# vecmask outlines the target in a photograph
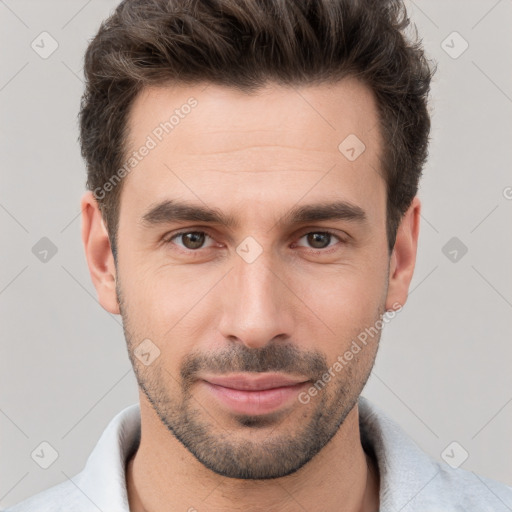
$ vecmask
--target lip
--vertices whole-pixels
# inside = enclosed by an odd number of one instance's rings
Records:
[[[207,376],[203,377],[203,380],[215,385],[238,390],[256,391],[291,386],[301,383],[306,382],[306,380],[292,377],[277,373],[268,373],[252,375],[245,373],[239,373],[239,374]]]
[[[257,415],[268,414],[286,406],[295,399],[302,388],[308,385],[309,381],[303,379],[290,377],[275,373],[268,373],[252,376],[245,374],[235,374],[220,376],[204,376],[202,382],[209,393],[225,408],[234,413],[250,415]]]

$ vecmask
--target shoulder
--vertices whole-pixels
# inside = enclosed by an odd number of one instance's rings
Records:
[[[66,481],[49,488],[22,501],[6,509],[4,512],[63,512],[72,510],[78,512],[97,512],[97,507],[91,502],[87,502],[87,499],[71,481]]]
[[[436,468],[436,472],[418,495],[419,502],[432,506],[427,510],[438,510],[441,505],[442,510],[472,512],[510,512],[512,508],[512,487],[504,483],[493,480],[461,468],[453,469],[448,466],[432,460],[432,466]]]
[[[479,475],[459,467],[455,468],[434,459],[422,450],[406,433],[401,427],[384,413],[380,408],[361,396],[359,403],[361,439],[366,451],[373,453],[378,464],[380,476],[380,512],[389,512],[399,510],[403,512],[476,512],[512,512],[512,487]]]
[[[129,508],[126,495],[125,468],[126,462],[137,447],[140,440],[140,411],[138,403],[124,409],[113,418],[107,426],[89,457],[83,470],[72,478],[38,493],[8,508],[3,512],[97,512],[101,510],[112,512],[128,512]]]

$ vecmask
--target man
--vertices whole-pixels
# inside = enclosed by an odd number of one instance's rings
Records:
[[[399,1],[309,0],[125,0],[102,26],[86,52],[85,71],[87,84],[80,112],[82,153],[87,163],[89,191],[82,197],[82,236],[89,269],[102,307],[122,317],[128,351],[140,389],[140,403],[121,412],[107,428],[81,474],[10,509],[14,511],[299,511],[512,511],[512,488],[469,472],[441,465],[424,454],[380,409],[360,396],[374,364],[382,326],[404,306],[415,264],[421,210],[416,188],[426,156],[430,124],[426,104],[432,72],[419,46],[404,37],[408,18]]]

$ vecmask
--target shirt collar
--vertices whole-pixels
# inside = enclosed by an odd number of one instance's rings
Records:
[[[140,407],[138,403],[126,408],[115,416],[104,431],[93,451],[87,460],[84,470],[77,476],[76,485],[96,507],[102,510],[130,512],[126,486],[126,463],[136,451],[140,442],[141,426]]]
[[[361,395],[359,401],[359,418],[361,442],[366,452],[376,460],[380,477],[380,505],[382,510],[398,510],[409,500],[413,500],[425,483],[434,478],[440,470],[438,465],[415,444],[396,423],[387,417],[383,411]],[[129,511],[126,483],[126,464],[139,447],[141,430],[140,407],[138,403],[125,408],[113,418],[105,430],[87,461],[84,469],[74,480],[77,486],[88,499],[101,510]]]

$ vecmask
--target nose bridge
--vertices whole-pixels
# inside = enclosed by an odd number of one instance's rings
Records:
[[[289,308],[290,292],[281,281],[276,263],[276,259],[269,248],[258,250],[259,254],[255,257],[257,246],[249,239],[246,246],[243,241],[237,249],[237,254],[234,260],[234,268],[228,275],[224,283],[222,317],[220,327],[223,336],[227,338],[235,337],[249,347],[254,348],[263,346],[278,336],[288,338],[291,334],[292,326],[291,309]]]

